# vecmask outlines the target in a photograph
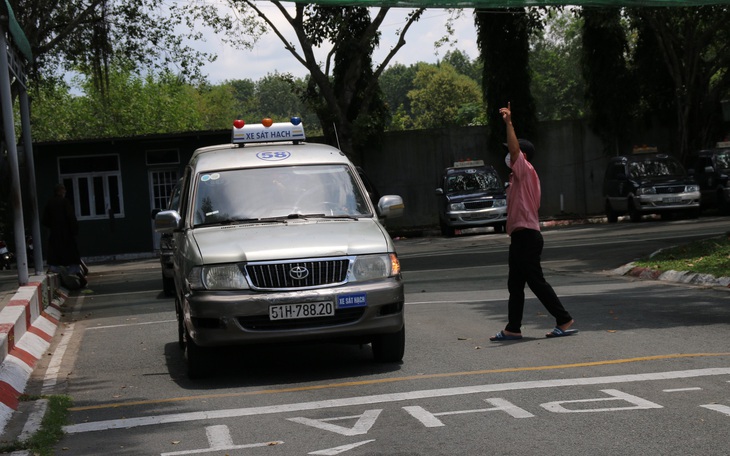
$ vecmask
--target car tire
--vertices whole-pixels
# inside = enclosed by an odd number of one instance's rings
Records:
[[[379,335],[371,342],[374,358],[377,362],[390,363],[402,361],[405,350],[405,326],[395,333]]]
[[[445,223],[441,222],[440,225],[441,232],[443,236],[450,237],[454,237],[455,235],[455,229],[446,225]]]
[[[506,230],[506,225],[505,223],[502,223],[495,225],[494,228],[495,233],[504,233]]]
[[[163,293],[167,296],[174,296],[175,292],[175,287],[174,278],[168,278],[163,275],[162,278],[163,289]]]
[[[718,212],[723,215],[730,215],[730,201],[726,200],[722,191],[718,191],[717,200],[717,202]]]
[[[630,220],[635,223],[641,222],[642,218],[642,215],[640,211],[636,208],[634,201],[630,199],[628,202],[628,205]]]
[[[185,356],[187,375],[189,379],[197,379],[205,377],[207,370],[207,363],[205,349],[196,344],[190,336],[188,331],[184,329],[185,345]]]
[[[176,298],[176,303],[175,307],[177,324],[178,334],[178,344],[180,349],[185,349],[186,339],[185,332],[184,317],[182,311],[179,306],[177,299]]]
[[[607,218],[608,223],[617,223],[618,221],[618,213],[611,208],[610,202],[606,199],[605,206],[605,211]]]

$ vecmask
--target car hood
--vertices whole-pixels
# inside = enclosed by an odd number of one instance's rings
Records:
[[[190,232],[197,247],[203,264],[209,264],[248,261],[272,261],[296,258],[323,257],[393,252],[394,248],[390,237],[381,225],[375,220],[366,218],[357,220],[315,220],[292,220],[279,224],[253,224],[196,228]]]
[[[662,186],[683,185],[687,185],[696,184],[695,180],[691,177],[687,176],[678,176],[676,177],[662,177],[648,178],[644,177],[639,180],[639,185],[643,187],[650,186]]]
[[[483,199],[488,198],[499,199],[503,199],[507,197],[503,191],[482,191],[480,192],[467,192],[451,193],[446,195],[447,201],[451,203],[462,202],[472,200]]]

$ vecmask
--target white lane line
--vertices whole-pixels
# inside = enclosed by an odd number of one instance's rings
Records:
[[[664,392],[670,393],[675,392],[696,391],[701,390],[703,389],[699,387],[689,387],[687,388],[683,388],[667,389],[661,390]]]
[[[728,416],[730,416],[730,407],[724,405],[718,404],[708,404],[704,405],[699,406],[707,409],[716,411]]]
[[[74,332],[74,323],[71,323],[64,329],[64,333],[59,343],[53,352],[53,354],[45,373],[41,391],[41,395],[46,395],[51,394],[53,389],[57,383],[60,370],[63,358]]]
[[[730,368],[709,368],[703,369],[600,377],[546,380],[447,388],[375,395],[318,401],[223,410],[216,410],[149,416],[92,422],[88,422],[65,426],[62,430],[69,434],[73,434],[113,429],[125,429],[137,427],[173,423],[273,414],[351,406],[365,405],[472,394],[547,388],[654,381],[724,375],[730,374]]]
[[[134,326],[149,325],[156,324],[160,324],[165,323],[163,324],[173,323],[177,321],[173,319],[171,320],[167,320],[146,322],[142,322],[122,324],[112,325],[98,326],[85,328],[86,331],[102,329],[118,328]]]

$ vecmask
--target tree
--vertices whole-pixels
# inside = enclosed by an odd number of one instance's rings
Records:
[[[476,81],[458,72],[447,62],[439,65],[420,64],[414,82],[415,88],[408,93],[412,107],[414,127],[420,129],[440,128],[452,126],[463,126],[479,124],[484,121],[481,106],[481,91]]]
[[[589,123],[608,146],[608,152],[616,155],[626,148],[630,137],[631,127],[636,116],[638,94],[632,80],[630,69],[631,54],[625,28],[622,22],[622,12],[620,8],[598,8],[584,7],[581,12],[583,20],[581,69],[586,85],[586,99],[589,109]]]
[[[411,113],[411,101],[407,95],[414,87],[414,81],[418,69],[418,65],[413,65],[407,66],[397,63],[384,70],[380,78],[379,82],[391,113],[391,123],[389,128],[396,130],[402,130],[412,128]]]
[[[477,30],[477,38],[483,64],[483,92],[490,134],[490,147],[497,148],[504,140],[504,127],[498,109],[511,102],[519,136],[525,138],[533,138],[536,131],[536,121],[534,100],[530,90],[529,37],[540,24],[535,10],[526,10],[522,8],[512,8],[500,10],[479,8],[474,11]]]
[[[451,65],[459,73],[465,75],[481,84],[483,67],[481,60],[477,59],[471,60],[468,55],[459,49],[447,51],[441,62],[445,62]]]
[[[541,121],[548,120],[579,119],[585,115],[585,85],[580,69],[582,20],[563,10],[552,8],[544,15],[545,25],[544,29],[533,35],[531,47],[530,64],[532,72],[531,79],[531,89],[535,99],[537,119]]]
[[[686,160],[691,152],[712,144],[723,135],[720,101],[730,92],[730,30],[730,5],[710,5],[688,8],[640,8],[630,9],[631,20],[640,34],[639,46],[646,46],[657,50],[656,54],[637,51],[637,55],[659,55],[672,85],[675,140],[680,158]],[[637,68],[647,69],[643,60],[637,60]]]
[[[393,57],[405,44],[405,35],[412,24],[421,16],[423,9],[414,10],[407,15],[405,24],[398,34],[399,39],[380,64],[372,64],[372,50],[378,45],[379,29],[391,8],[383,7],[372,11],[363,7],[327,7],[297,3],[289,10],[279,0],[271,0],[272,4],[295,33],[297,44],[290,42],[276,24],[273,17],[259,7],[259,3],[251,0],[228,0],[229,4],[242,16],[249,17],[253,14],[266,24],[280,39],[286,48],[310,73],[309,85],[305,99],[318,116],[328,143],[339,143],[344,153],[357,162],[364,149],[382,136],[377,133],[385,127],[387,115],[378,84],[379,78]],[[315,51],[323,46],[329,46],[324,62],[318,61]]]

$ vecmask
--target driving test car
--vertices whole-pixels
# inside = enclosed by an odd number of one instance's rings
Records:
[[[383,195],[374,206],[357,169],[341,151],[328,145],[307,143],[301,119],[295,117],[289,122],[274,122],[267,118],[260,124],[249,125],[238,119],[233,124],[232,143],[196,149],[184,171],[177,208],[160,212],[155,217],[155,230],[173,235],[172,257],[179,346],[184,349],[189,378],[207,374],[206,354],[212,347],[277,343],[301,343],[311,341],[331,341],[370,344],[376,361],[401,362],[405,348],[404,294],[400,266],[392,239],[379,220],[400,216],[404,207],[401,196]]]
[[[716,143],[716,148],[698,151],[693,164],[693,173],[700,187],[701,197],[701,204],[703,208],[716,208],[723,214],[730,214],[730,141]]]
[[[505,187],[501,178],[493,167],[485,164],[482,160],[456,161],[453,167],[446,168],[441,176],[440,185],[435,191],[438,198],[439,222],[441,231],[444,236],[454,236],[457,230],[476,227],[493,227],[496,232],[504,232],[507,218],[507,203]]]
[[[608,223],[616,223],[621,214],[628,214],[632,222],[640,222],[644,214],[658,214],[666,216],[676,213],[683,213],[692,217],[698,217],[700,208],[700,193],[699,186],[677,159],[666,154],[660,154],[655,147],[643,147],[634,149],[632,154],[610,158],[603,181],[603,195]]]

